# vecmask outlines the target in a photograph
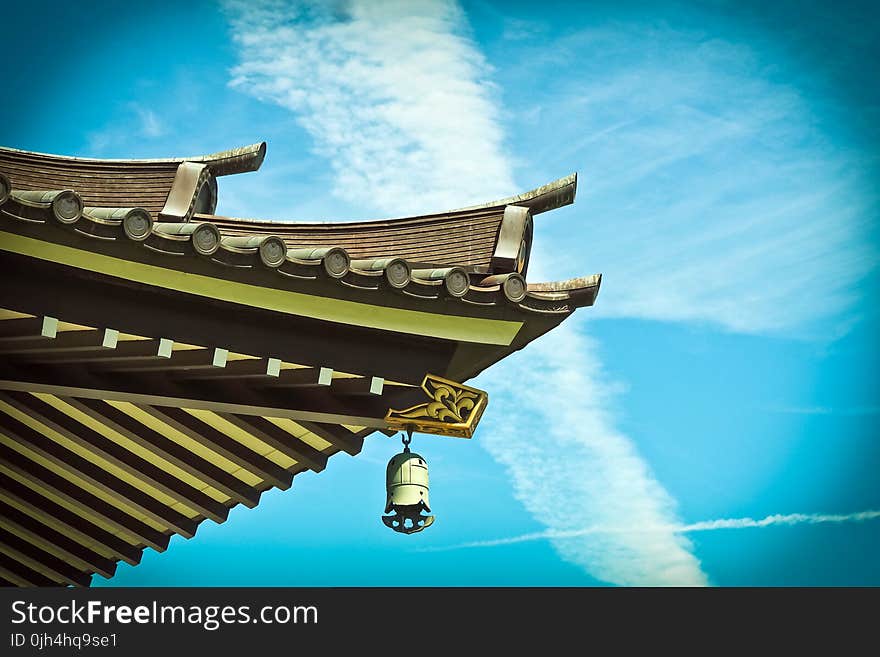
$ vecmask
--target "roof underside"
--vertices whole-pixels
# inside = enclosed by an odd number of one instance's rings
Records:
[[[263,414],[238,406],[261,390],[263,400],[298,385],[307,388],[318,385],[318,373],[306,367],[280,360],[274,364],[278,376],[267,377],[265,360],[224,352],[222,367],[216,350],[193,345],[170,344],[167,358],[160,357],[161,341],[2,310],[0,314],[0,377],[3,381],[0,397],[0,582],[19,585],[88,584],[92,571],[111,577],[119,559],[136,565],[145,546],[163,552],[174,532],[190,538],[204,518],[223,523],[233,505],[256,506],[262,492],[272,487],[288,488],[295,473],[324,470],[328,458],[339,451],[359,453],[366,427],[319,424],[307,420]],[[376,381],[332,371],[325,383],[340,397],[376,394]],[[166,396],[185,389],[188,398],[145,399],[119,391],[125,388],[155,393],[161,387]],[[166,381],[162,387],[146,383],[158,373]],[[384,392],[391,399],[400,387],[389,384]],[[131,385],[119,387],[112,380],[122,377]],[[238,401],[239,405],[216,402],[220,398]],[[252,378],[255,386],[241,385]],[[89,368],[89,375],[74,370]]]

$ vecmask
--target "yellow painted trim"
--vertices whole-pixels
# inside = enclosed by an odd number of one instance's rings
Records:
[[[140,341],[153,339],[148,337],[130,334],[120,332],[117,338],[118,342],[129,341]]]
[[[74,331],[91,331],[96,330],[95,328],[67,322],[59,321],[57,327],[57,332]]]
[[[452,340],[508,346],[522,327],[522,322],[444,315],[368,304],[240,283],[122,259],[0,231],[0,250],[19,254],[106,275],[238,304],[321,320]]]
[[[35,317],[32,315],[18,312],[6,309],[0,309],[0,321],[11,319],[15,319],[28,318]]]
[[[234,352],[229,352],[227,355],[227,362],[230,362],[246,360],[257,360],[261,357],[238,353]]]

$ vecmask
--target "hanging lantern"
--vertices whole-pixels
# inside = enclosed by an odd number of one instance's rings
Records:
[[[411,431],[403,440],[404,446],[403,452],[392,457],[388,464],[386,472],[386,488],[387,496],[385,513],[390,515],[381,516],[384,524],[396,532],[411,534],[421,531],[434,523],[434,516],[421,514],[424,512],[430,512],[428,467],[422,456],[410,451]]]

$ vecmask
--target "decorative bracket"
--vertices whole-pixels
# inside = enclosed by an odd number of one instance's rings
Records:
[[[165,204],[159,215],[162,222],[188,222],[195,212],[211,214],[215,211],[217,200],[217,184],[216,179],[210,167],[203,163],[184,161],[179,164],[174,180]]]
[[[465,438],[471,438],[488,403],[488,394],[484,391],[433,375],[428,373],[424,378],[421,387],[430,401],[402,410],[389,409],[384,419],[389,429],[404,431],[410,429],[417,432]]]
[[[507,205],[505,209],[494,251],[491,260],[491,266],[493,273],[502,273],[517,272],[525,277],[527,270],[532,240],[533,226],[532,215],[529,208],[515,205]]]

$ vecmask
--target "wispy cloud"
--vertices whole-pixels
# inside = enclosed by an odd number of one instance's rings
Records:
[[[137,141],[145,139],[152,140],[165,136],[167,132],[164,124],[154,110],[137,102],[126,103],[121,117],[112,121],[102,129],[88,134],[88,145],[92,154],[101,155],[133,148],[132,144]]]
[[[623,585],[703,585],[708,583],[688,540],[673,529],[678,525],[674,501],[653,475],[631,440],[617,429],[610,410],[616,386],[603,371],[594,343],[576,330],[576,324],[566,323],[527,348],[526,352],[509,357],[479,378],[493,393],[493,408],[483,422],[480,441],[493,456],[508,469],[516,496],[531,514],[549,528],[542,536],[550,540],[562,558],[579,565],[600,580]],[[632,525],[658,528],[649,534],[593,532],[588,536],[576,532],[585,526],[613,527],[624,519]]]
[[[504,110],[522,123],[531,166],[552,167],[554,176],[576,166],[583,174],[577,213],[589,215],[589,256],[581,239],[572,239],[570,222],[541,222],[531,273],[553,258],[555,278],[599,270],[606,274],[601,303],[591,312],[601,316],[713,322],[736,332],[797,331],[817,320],[844,316],[854,301],[853,285],[872,268],[876,255],[861,237],[877,202],[856,156],[831,144],[799,90],[769,74],[760,54],[745,46],[662,27],[649,29],[613,24],[527,49],[530,39],[522,39],[523,75],[534,90],[537,80],[569,80],[566,85],[532,94],[533,102]],[[517,191],[489,67],[469,35],[465,18],[457,4],[433,2],[254,3],[234,0],[226,2],[241,62],[232,72],[233,87],[293,112],[335,172],[335,194],[371,213],[400,214],[434,211]],[[518,499],[548,529],[534,536],[551,541],[558,553],[602,580],[619,584],[707,584],[687,534],[701,529],[680,523],[674,502],[608,410],[616,388],[603,371],[593,342],[584,336],[575,319],[481,376],[494,395],[480,443],[508,470]],[[623,523],[646,531],[606,531]]]
[[[863,522],[880,518],[880,510],[868,510],[849,514],[775,514],[759,519],[747,518],[721,519],[698,522],[682,526],[679,531],[688,532],[711,531],[721,529],[756,528],[775,526],[789,526],[805,524],[818,524],[831,523],[836,524],[854,522]]]
[[[396,214],[443,209],[514,192],[510,161],[505,152],[494,92],[483,57],[469,38],[461,10],[453,2],[379,3],[358,1],[338,4],[231,2],[227,4],[242,63],[234,71],[233,86],[294,112],[335,171],[337,193],[365,208]],[[628,438],[617,431],[605,408],[612,385],[605,381],[592,343],[568,324],[485,375],[493,392],[493,405],[480,441],[510,473],[517,496],[529,512],[554,531],[604,523],[615,517],[631,517],[647,524],[675,523],[674,503]],[[656,532],[650,541],[632,540],[623,535],[553,540],[561,555],[604,581],[621,584],[702,584],[707,583],[687,540],[671,532]],[[541,389],[514,389],[513,381],[541,380]]]
[[[233,70],[232,86],[256,97],[291,110],[313,138],[316,150],[329,159],[335,173],[335,193],[369,212],[396,214],[435,211],[514,192],[512,181],[487,64],[467,34],[463,13],[456,4],[430,1],[398,2],[289,3],[272,0],[258,2],[232,0],[226,3],[242,62]]]
[[[849,514],[776,514],[757,519],[746,517],[709,520],[675,526],[639,526],[635,525],[596,527],[559,531],[550,530],[497,539],[467,542],[456,545],[428,548],[423,551],[446,551],[473,548],[488,548],[542,540],[556,540],[596,535],[616,535],[623,534],[632,536],[634,540],[639,540],[658,532],[664,533],[671,532],[681,534],[732,529],[763,528],[768,527],[825,524],[860,523],[880,518],[880,510],[868,510]]]
[[[142,136],[150,138],[160,137],[165,134],[165,129],[155,112],[151,109],[142,107],[135,104],[133,108],[137,115],[140,121],[140,132]]]
[[[739,332],[826,333],[829,319],[844,324],[856,301],[858,283],[879,261],[867,234],[880,206],[880,197],[871,174],[874,163],[840,133],[841,111],[831,96],[817,97],[814,83],[770,43],[705,38],[707,34],[643,23],[596,26],[523,53],[523,79],[554,81],[534,95],[541,111],[536,126],[532,107],[523,110],[523,122],[542,137],[534,159],[563,169],[577,161],[582,180],[576,212],[591,226],[588,254],[563,226],[549,222],[541,235],[544,252],[572,274],[580,274],[585,260],[605,275],[597,316],[708,322]]]
[[[771,407],[764,409],[770,412],[797,415],[821,415],[844,416],[858,416],[875,415],[880,414],[880,407],[876,406],[832,407],[819,406],[781,406],[777,407]]]

